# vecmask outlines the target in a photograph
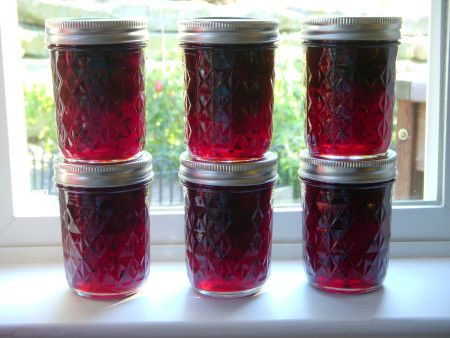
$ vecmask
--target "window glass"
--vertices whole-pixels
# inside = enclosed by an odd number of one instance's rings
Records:
[[[321,0],[309,1],[279,0],[274,6],[273,1],[259,1],[257,10],[252,1],[165,1],[159,2],[132,0],[125,2],[92,0],[78,1],[55,0],[50,2],[43,0],[32,1],[18,0],[19,26],[23,56],[21,60],[27,129],[28,153],[28,162],[30,177],[30,191],[43,193],[53,200],[56,192],[52,182],[52,162],[58,152],[56,137],[50,66],[44,31],[44,20],[51,17],[126,16],[149,16],[150,44],[146,51],[147,140],[146,149],[153,154],[156,173],[152,190],[152,206],[182,205],[182,188],[178,181],[178,156],[184,150],[183,107],[183,70],[181,54],[177,44],[177,20],[184,17],[207,16],[252,16],[279,19],[281,37],[277,52],[274,121],[272,148],[279,156],[279,180],[275,193],[275,202],[280,205],[299,203],[299,185],[297,175],[299,153],[304,147],[305,88],[303,70],[303,53],[299,31],[301,20],[308,16],[318,15],[383,16],[403,16],[402,38],[398,56],[394,127],[391,147],[399,152],[398,170],[399,174],[394,195],[394,199],[409,200],[421,200],[423,196],[425,145],[426,132],[425,127],[426,113],[426,102],[429,44],[428,30],[430,6],[430,1],[414,0],[406,2],[381,0],[367,1],[350,0],[337,2]]]

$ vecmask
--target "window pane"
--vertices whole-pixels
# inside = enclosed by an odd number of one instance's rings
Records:
[[[47,50],[44,39],[44,19],[57,16],[115,16],[149,15],[151,39],[146,52],[147,138],[146,149],[153,154],[156,173],[152,190],[152,206],[182,205],[182,189],[177,176],[179,154],[184,150],[183,107],[183,70],[180,51],[177,44],[177,20],[184,17],[230,15],[267,17],[279,19],[281,37],[277,53],[273,142],[271,149],[279,154],[279,182],[275,192],[275,203],[285,205],[299,202],[299,185],[297,174],[299,153],[304,147],[305,87],[303,79],[303,53],[299,31],[301,21],[306,15],[403,16],[402,39],[398,56],[395,112],[392,148],[399,152],[399,175],[395,192],[395,199],[423,199],[423,191],[425,147],[426,93],[428,73],[428,30],[430,1],[412,0],[405,6],[404,2],[380,0],[372,1],[304,1],[282,0],[273,5],[273,1],[260,1],[256,12],[252,1],[226,1],[191,2],[187,1],[145,2],[134,0],[124,3],[101,1],[34,1],[18,0],[18,9],[22,48],[23,86],[25,100],[31,191],[48,193],[53,199],[56,192],[52,182],[52,160],[57,153],[56,132],[50,68]]]

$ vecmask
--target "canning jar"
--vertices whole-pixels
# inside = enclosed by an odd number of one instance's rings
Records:
[[[237,161],[261,158],[271,145],[272,125],[274,73],[274,56],[278,35],[277,22],[247,18],[199,18],[179,22],[180,42],[184,53],[185,75],[185,139],[190,156],[207,160],[222,160]]]
[[[313,286],[328,292],[353,294],[369,292],[380,287],[385,277],[388,261],[390,232],[392,187],[396,174],[396,153],[390,150],[385,158],[358,161],[330,160],[314,158],[306,153],[302,154],[299,175],[301,179],[302,203],[304,212],[303,223],[303,244],[305,265],[308,279]]]
[[[62,237],[66,278],[70,287],[79,295],[94,298],[112,298],[125,297],[137,292],[147,277],[149,270],[150,240],[149,202],[150,194],[150,185],[153,175],[151,154],[143,152],[140,156],[130,161],[116,164],[80,164],[59,159],[55,163],[55,182],[58,189]]]
[[[185,187],[185,235],[187,270],[190,281],[194,289],[205,295],[229,298],[247,296],[258,292],[268,277],[270,268],[272,229],[272,192],[276,179],[276,154],[269,152],[261,160],[249,162],[231,163],[219,163],[194,160],[185,151],[180,158],[180,178]]]
[[[340,17],[312,19],[305,22],[303,35],[306,58],[306,140],[308,148],[313,155],[330,158],[361,158],[376,157],[386,153],[390,145],[392,134],[395,76],[395,64],[400,33],[401,18],[393,17]]]
[[[142,151],[145,143],[145,134],[144,49],[147,39],[147,22],[140,20],[116,19],[52,19],[46,21],[47,41],[50,53],[59,148],[66,159],[98,162],[105,161],[122,161],[132,158]]]

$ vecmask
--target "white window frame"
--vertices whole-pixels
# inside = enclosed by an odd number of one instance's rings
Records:
[[[431,0],[430,64],[427,109],[431,111],[439,111],[439,114],[427,114],[427,130],[437,132],[427,132],[426,147],[425,185],[434,185],[425,189],[427,196],[437,196],[437,201],[403,202],[396,202],[393,209],[392,230],[393,255],[450,255],[450,114],[448,100],[450,93],[448,83],[449,50],[448,15],[448,0]],[[15,208],[19,202],[23,203],[25,189],[29,186],[27,181],[29,177],[26,166],[26,141],[21,78],[18,73],[19,48],[17,34],[17,15],[15,2],[7,2],[2,5],[0,28],[0,221],[0,249],[15,247],[57,247],[61,245],[59,219],[57,215],[25,215]],[[182,207],[163,210],[151,210],[151,243],[162,248],[161,258],[179,257],[184,240],[184,216]],[[297,256],[298,245],[301,241],[301,219],[304,213],[298,207],[275,207],[273,247],[282,253],[283,257]]]

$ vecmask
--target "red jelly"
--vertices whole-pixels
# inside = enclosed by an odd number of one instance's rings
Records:
[[[185,186],[185,195],[186,251],[188,275],[192,285],[198,292],[215,297],[240,297],[257,293],[268,277],[270,268],[272,229],[272,191],[276,176],[276,156],[271,152],[262,160],[255,162],[246,162],[248,166],[240,164],[215,164],[211,162],[197,162],[185,154],[181,158],[181,169],[180,176]]]
[[[66,277],[70,287],[80,295],[95,298],[115,298],[128,296],[137,292],[149,274],[150,240],[150,226],[148,210],[150,182],[153,174],[151,168],[151,158],[147,153],[138,159],[118,165],[90,165],[72,164],[62,161],[57,162],[55,168],[55,179],[59,192],[60,213]]]
[[[50,20],[46,22],[50,51],[56,109],[56,117],[58,132],[58,141],[62,154],[69,160],[98,161],[119,161],[131,158],[143,150],[145,142],[145,131],[144,50],[147,31],[145,22],[137,20],[63,20]]]
[[[306,99],[307,122],[306,127],[306,139],[308,148],[313,155],[332,158],[359,157],[375,157],[386,153],[391,142],[395,80],[395,65],[401,18],[328,18],[308,20],[305,27],[306,73],[307,94]]]
[[[392,187],[395,174],[395,153],[390,151],[386,159],[359,162],[341,161],[328,161],[320,160],[304,155],[299,173],[302,180],[303,230],[303,244],[306,270],[309,281],[315,287],[330,292],[351,294],[369,292],[380,287],[386,274],[388,259],[390,232]]]
[[[180,23],[181,43],[184,52],[185,72],[185,120],[186,124],[185,137],[188,150],[193,157],[209,160],[224,160],[235,161],[261,158],[271,145],[272,128],[275,41],[278,39],[276,22],[252,19],[222,18],[204,18],[184,21]]]

